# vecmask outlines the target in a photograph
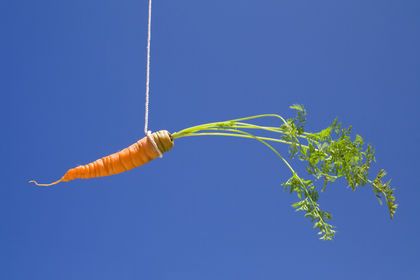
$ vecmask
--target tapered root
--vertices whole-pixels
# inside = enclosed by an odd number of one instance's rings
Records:
[[[30,180],[29,183],[33,183],[37,186],[46,187],[55,185],[61,182],[63,180],[61,179],[57,180],[57,181],[47,184],[38,183],[38,182],[34,180]]]
[[[146,136],[129,146],[120,151],[103,157],[85,165],[80,165],[70,169],[57,181],[47,184],[41,184],[34,180],[28,182],[33,183],[37,186],[47,187],[55,185],[61,182],[68,182],[77,179],[87,179],[108,176],[124,172],[145,164],[159,156],[159,152],[162,153],[169,151],[173,146],[173,139],[170,133],[166,130],[162,130]]]

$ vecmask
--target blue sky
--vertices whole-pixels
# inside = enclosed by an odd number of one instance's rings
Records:
[[[280,184],[289,177],[288,171],[266,148],[252,141],[216,138],[181,138],[165,157],[133,171],[116,176],[86,181],[76,181],[51,188],[37,188],[26,183],[30,178],[48,182],[59,177],[69,168],[119,150],[143,136],[146,18],[147,1],[73,0],[5,1],[0,2],[1,40],[0,68],[2,101],[1,119],[3,123],[0,210],[0,279],[291,279],[420,279],[419,166],[420,44],[420,5],[418,1],[288,1],[270,0],[154,1],[150,126],[152,130],[165,129],[173,132],[192,125],[262,113],[278,113],[290,118],[289,104],[301,103],[308,109],[308,129],[317,130],[326,127],[336,116],[377,148],[377,168],[384,167],[392,178],[400,207],[393,222],[367,187],[352,193],[341,180],[321,196],[321,205],[333,213],[338,232],[333,242],[319,241],[310,223],[289,206],[297,199],[283,190]]]

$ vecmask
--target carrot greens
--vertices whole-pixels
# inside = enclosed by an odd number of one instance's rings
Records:
[[[296,193],[299,200],[291,205],[295,210],[305,212],[304,216],[310,218],[323,240],[332,240],[335,234],[334,227],[328,222],[333,218],[330,213],[321,209],[318,202],[320,193],[326,190],[328,184],[334,182],[343,176],[349,187],[354,190],[361,186],[370,185],[375,195],[381,204],[386,201],[391,219],[394,216],[397,206],[393,190],[390,185],[390,181],[382,182],[386,172],[381,169],[374,179],[369,179],[369,171],[371,164],[375,161],[374,150],[371,145],[365,145],[363,138],[358,134],[352,140],[351,133],[351,127],[343,128],[335,119],[329,127],[317,132],[309,132],[305,130],[306,116],[306,109],[301,105],[293,105],[289,107],[297,112],[296,117],[287,119],[277,114],[265,114],[219,122],[208,123],[181,130],[172,134],[173,139],[186,137],[217,136],[233,137],[256,140],[268,148],[284,163],[291,173],[291,177],[282,184],[290,193]],[[290,159],[297,159],[306,163],[306,172],[310,179],[304,177],[297,173],[290,163]],[[279,120],[279,126],[265,126],[253,123],[256,121],[269,118]],[[288,145],[289,155],[288,160],[274,145],[278,143]]]

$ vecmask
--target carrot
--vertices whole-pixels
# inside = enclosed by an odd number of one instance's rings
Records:
[[[383,178],[387,173],[381,169],[374,179],[369,179],[369,168],[374,159],[374,151],[370,145],[364,145],[362,137],[358,135],[353,141],[350,136],[350,129],[341,127],[336,120],[328,127],[318,132],[305,131],[306,110],[300,104],[289,107],[297,111],[297,117],[290,119],[286,119],[276,114],[264,114],[218,122],[212,122],[190,127],[171,134],[165,130],[148,135],[134,144],[118,152],[102,158],[86,165],[79,166],[67,171],[61,179],[49,184],[39,184],[35,181],[30,181],[39,186],[49,186],[77,179],[84,179],[111,175],[123,172],[144,164],[159,156],[173,147],[174,140],[186,137],[219,136],[240,138],[256,140],[268,148],[284,163],[291,173],[291,177],[282,184],[286,189],[297,194],[299,201],[292,204],[296,211],[304,211],[306,217],[310,217],[323,240],[331,240],[335,234],[335,227],[328,222],[332,217],[329,212],[322,210],[318,202],[319,196],[326,188],[327,184],[334,182],[343,176],[354,191],[363,185],[371,184],[374,193],[380,202],[384,201],[388,207],[390,217],[393,218],[397,208],[396,199],[394,195],[394,189],[390,187],[390,182],[384,182]],[[273,144],[279,143],[288,145],[291,157],[307,162],[307,173],[315,177],[311,180],[298,174],[289,162]],[[270,126],[256,124],[254,120],[272,118],[280,120],[280,125]],[[315,183],[321,179],[324,183],[322,188]]]
[[[41,184],[33,180],[29,181],[39,186],[51,186],[63,182],[71,181],[77,179],[86,179],[113,175],[127,171],[145,164],[158,157],[163,153],[169,151],[173,146],[173,139],[170,133],[164,129],[148,135],[126,148],[118,152],[104,157],[85,165],[80,165],[67,171],[62,178],[54,182],[47,184]]]

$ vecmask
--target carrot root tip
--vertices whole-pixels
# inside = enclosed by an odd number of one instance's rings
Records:
[[[46,187],[55,185],[61,182],[63,180],[61,179],[60,179],[56,181],[48,184],[38,183],[38,182],[34,180],[30,180],[29,183],[32,183],[36,185],[37,186]]]

